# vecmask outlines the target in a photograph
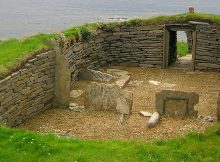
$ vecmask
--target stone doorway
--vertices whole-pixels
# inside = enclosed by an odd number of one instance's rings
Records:
[[[196,45],[196,33],[195,26],[191,25],[186,25],[182,24],[182,25],[177,24],[171,25],[165,25],[164,38],[164,43],[163,62],[163,68],[168,68],[172,67],[176,68],[187,69],[194,71],[195,67],[195,63]],[[178,31],[183,31],[187,33],[187,38],[189,38],[187,42],[189,51],[190,51],[191,55],[188,55],[178,59],[177,57],[177,32],[180,32]]]

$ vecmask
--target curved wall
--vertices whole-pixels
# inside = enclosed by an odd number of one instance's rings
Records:
[[[108,65],[141,66],[140,67],[163,67],[164,31],[164,25],[147,25],[145,26],[126,26],[118,27],[110,31],[97,31],[97,33],[89,38],[89,40],[82,40],[74,41],[69,45],[67,49],[60,49],[61,53],[65,58],[69,64],[69,70],[71,74],[71,82],[74,83],[74,81],[78,79],[78,72],[83,68],[96,68]],[[13,126],[18,124],[27,118],[39,112],[52,106],[54,97],[55,74],[56,60],[56,51],[50,51],[38,55],[32,59],[21,69],[10,76],[0,81],[0,123],[4,123],[8,125]],[[195,69],[198,70],[211,70],[220,71],[220,27],[213,25],[196,25],[196,42]]]

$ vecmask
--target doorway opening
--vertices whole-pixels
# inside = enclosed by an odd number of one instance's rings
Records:
[[[171,68],[195,70],[194,69],[195,50],[196,46],[195,47],[196,39],[196,33],[193,27],[194,26],[184,25],[167,25],[165,26],[164,43],[163,66],[163,68]]]

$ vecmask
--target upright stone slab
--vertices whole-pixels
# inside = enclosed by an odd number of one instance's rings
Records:
[[[218,95],[217,108],[217,120],[220,121],[220,92]]]
[[[156,103],[155,103],[157,111],[158,111],[160,115],[169,116],[173,117],[174,116],[195,116],[197,115],[197,111],[194,110],[194,106],[199,102],[199,95],[193,92],[189,93],[181,91],[176,91],[164,90],[155,94],[156,98]]]
[[[97,111],[97,110],[117,111],[124,114],[130,114],[131,112],[133,101],[132,99],[133,97],[132,93],[128,91],[125,91],[121,89],[115,84],[110,84],[98,83],[94,82],[89,85],[88,86],[85,92],[84,97],[84,105],[87,110],[93,110]]]
[[[55,72],[55,78],[54,97],[54,106],[57,107],[68,108],[69,106],[70,98],[70,94],[71,76],[71,72],[69,68],[69,63],[65,57],[66,56],[62,55],[60,50],[58,46],[53,42],[55,51],[56,51]]]

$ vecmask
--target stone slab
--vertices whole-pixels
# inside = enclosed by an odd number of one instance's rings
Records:
[[[178,91],[164,90],[155,94],[156,99],[155,103],[157,111],[158,111],[160,115],[169,116],[173,116],[171,117],[178,116],[195,116],[197,115],[197,111],[194,110],[194,106],[199,102],[199,95],[193,92],[187,93],[189,92]]]

